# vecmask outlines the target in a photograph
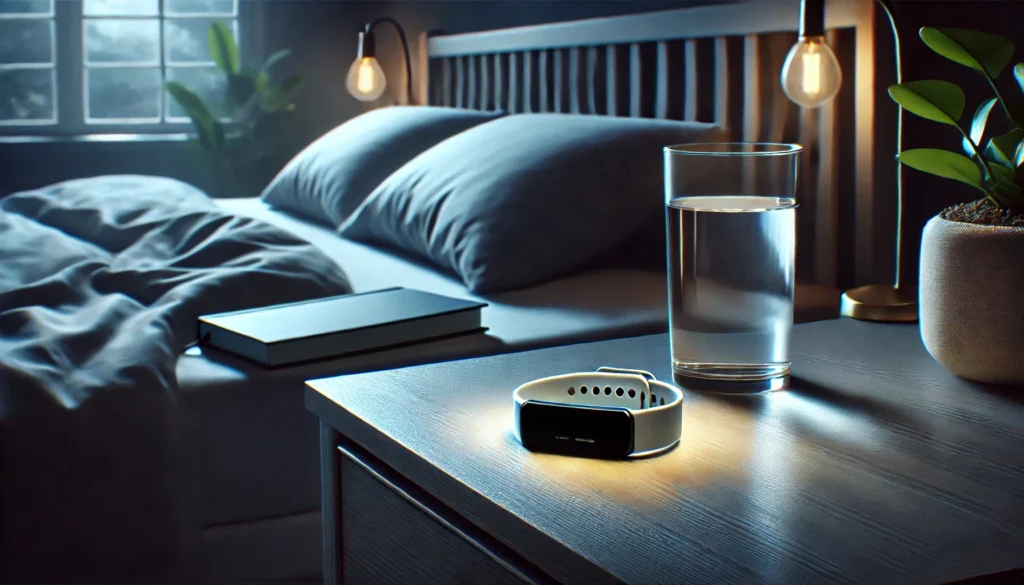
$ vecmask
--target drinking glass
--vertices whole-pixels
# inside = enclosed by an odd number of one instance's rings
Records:
[[[706,143],[669,146],[664,151],[670,341],[674,380],[678,385],[699,390],[734,393],[760,392],[788,387],[791,362],[790,340],[793,321],[797,171],[801,147],[794,144],[758,143]]]

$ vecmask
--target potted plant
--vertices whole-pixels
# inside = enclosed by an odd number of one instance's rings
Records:
[[[919,36],[933,52],[976,71],[990,86],[994,96],[980,104],[971,119],[961,123],[966,95],[957,84],[941,80],[912,81],[889,87],[889,95],[905,110],[929,120],[956,128],[961,133],[963,153],[927,148],[906,150],[898,155],[899,162],[911,168],[965,183],[978,190],[980,198],[945,209],[926,224],[922,239],[919,289],[921,336],[929,353],[950,372],[963,378],[986,383],[1024,384],[1024,127],[1024,112],[1017,92],[1003,94],[997,82],[1012,60],[1015,43],[1001,36],[969,30],[922,28]],[[1024,92],[1024,62],[1013,67],[1013,77]],[[994,132],[990,126],[1003,126]]]
[[[255,196],[276,169],[274,160],[285,143],[284,136],[289,127],[287,117],[295,108],[294,100],[304,84],[303,78],[296,75],[290,76],[277,83],[272,80],[270,68],[291,53],[286,48],[270,56],[259,70],[240,64],[238,46],[230,29],[222,23],[216,22],[210,25],[207,36],[209,55],[224,76],[225,94],[217,104],[208,104],[197,94],[181,83],[169,82],[165,85],[168,93],[191,120],[201,161],[210,173],[208,191],[214,197]]]

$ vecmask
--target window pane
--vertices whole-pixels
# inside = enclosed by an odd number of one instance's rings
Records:
[[[12,121],[52,121],[55,115],[54,108],[54,79],[51,69],[34,69],[32,70],[0,70],[0,124]]]
[[[0,14],[52,14],[52,0],[0,0]]]
[[[161,74],[159,68],[94,68],[86,70],[87,96],[87,110],[86,115],[89,121],[117,119],[121,120],[132,119],[158,121],[160,114],[161,92]]]
[[[165,0],[165,13],[206,13],[229,14],[235,14],[236,10],[236,5],[235,0]]]
[[[182,63],[212,63],[208,46],[208,30],[211,24],[216,21],[222,22],[235,32],[235,21],[231,19],[169,19],[164,21],[165,33],[166,58],[169,62]]]
[[[217,116],[222,117],[226,116],[226,91],[224,74],[215,68],[197,67],[187,68],[167,68],[167,80],[180,82],[203,99],[206,104]],[[174,100],[168,96],[168,118],[182,118],[187,116]]]
[[[159,0],[84,0],[83,13],[88,16],[156,16],[159,11]]]
[[[9,64],[40,63],[51,63],[53,58],[52,51],[52,21],[48,19],[2,19],[0,23],[0,63]]]
[[[86,25],[85,43],[87,63],[159,63],[159,21],[154,18],[144,20],[87,20]]]

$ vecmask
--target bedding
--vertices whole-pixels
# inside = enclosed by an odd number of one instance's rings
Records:
[[[428,261],[458,276],[473,293],[496,293],[518,289],[555,279],[616,248],[637,234],[651,234],[647,249],[638,253],[660,257],[664,255],[662,147],[670,144],[718,140],[722,131],[712,124],[590,115],[545,114],[515,114],[482,124],[453,136],[418,155],[384,180],[338,229],[345,238],[389,246]]]
[[[503,115],[500,111],[489,112],[426,106],[391,106],[370,111],[345,122],[314,141],[289,161],[263,192],[262,197],[266,203],[297,214],[316,222],[336,227],[354,210],[371,191],[396,169],[426,149],[455,134]]]
[[[133,581],[168,578],[195,561],[194,538],[199,522],[181,496],[187,491],[180,405],[182,397],[175,372],[180,352],[194,338],[198,314],[346,293],[352,289],[337,264],[310,244],[268,224],[226,213],[196,189],[169,179],[129,176],[74,180],[0,199],[0,231],[4,268],[0,275],[0,528],[0,579],[19,581]]]

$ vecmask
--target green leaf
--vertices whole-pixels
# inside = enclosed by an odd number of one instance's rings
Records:
[[[228,79],[228,96],[233,103],[238,106],[244,106],[251,98],[255,92],[257,81],[255,77],[247,72],[242,74],[230,75]]]
[[[292,102],[296,94],[304,87],[305,81],[301,76],[294,75],[284,79],[279,86],[269,88],[265,97],[263,105],[264,111],[273,112],[284,109],[287,110],[294,108]]]
[[[267,92],[269,85],[269,76],[265,73],[260,73],[258,77],[256,78],[255,91],[258,95],[265,96]]]
[[[988,189],[995,199],[999,201],[1001,205],[1016,207],[1018,202],[1024,194],[1024,190],[1017,182],[1014,170],[999,163],[990,164],[994,177],[994,181],[990,184]]]
[[[212,22],[208,31],[207,38],[209,51],[212,59],[220,70],[227,74],[236,74],[239,69],[239,60],[238,49],[231,31],[225,24],[218,22]]]
[[[962,115],[965,104],[965,97],[963,92],[955,83],[939,80],[923,80],[902,83],[897,85],[890,86],[889,93],[893,100],[908,111],[924,118],[941,123],[955,126]]]
[[[991,78],[997,78],[1010,61],[1014,51],[1014,43],[1003,36],[964,29],[923,27],[920,31],[920,37],[928,47],[941,56],[976,70],[986,72]]]
[[[190,118],[197,133],[200,145],[204,148],[210,150],[219,149],[223,144],[223,127],[200,97],[178,82],[168,82],[165,87],[168,93],[182,108]]]
[[[998,101],[996,97],[982,103],[978,108],[973,118],[969,133],[971,141],[976,145],[981,144],[984,134],[990,112]],[[962,142],[962,148],[969,156],[975,154],[973,150],[965,137]]]
[[[975,163],[963,155],[956,153],[939,149],[923,148],[907,150],[899,154],[897,158],[903,164],[920,171],[946,178],[957,180],[981,189],[981,171]]]
[[[1024,140],[1020,143],[1019,143],[1015,152],[1014,157],[1013,163],[1015,168],[1019,168],[1024,162]]]
[[[265,73],[269,73],[270,69],[278,62],[291,54],[291,49],[283,49],[274,53],[267,59],[262,68],[261,71]]]
[[[989,141],[984,151],[986,158],[1008,166],[1014,166],[1013,161],[1018,148],[1024,136],[1024,130],[1017,128],[1007,133],[994,137]]]
[[[997,184],[1015,184],[1015,174],[1012,169],[1000,163],[989,164],[994,176],[994,182]]]
[[[1024,62],[1015,65],[1013,72],[1016,80],[1023,93],[1024,91]]]

